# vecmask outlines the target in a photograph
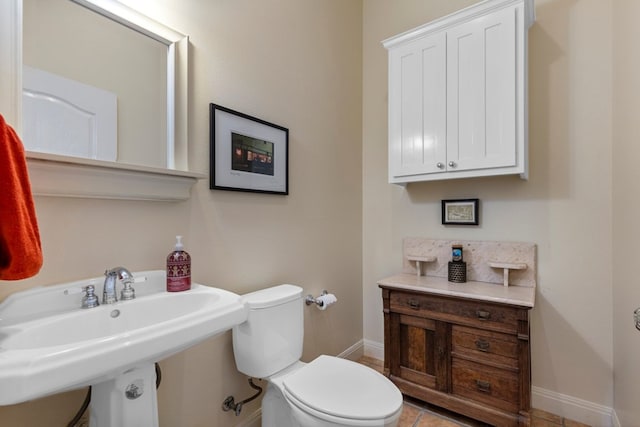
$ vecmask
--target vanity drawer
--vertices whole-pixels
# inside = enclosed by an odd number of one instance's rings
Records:
[[[456,299],[432,295],[393,291],[390,295],[390,307],[391,311],[438,319],[454,323],[459,323],[484,329],[489,329],[507,333],[517,333],[518,327],[518,309],[512,307],[481,301]]]
[[[452,355],[458,356],[499,367],[514,370],[518,370],[518,340],[516,336],[457,325],[452,325]]]
[[[452,394],[471,399],[498,408],[511,412],[518,412],[519,395],[518,374],[514,372],[460,359],[454,357],[452,360]]]

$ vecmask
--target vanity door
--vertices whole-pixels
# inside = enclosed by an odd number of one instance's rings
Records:
[[[390,313],[391,350],[389,370],[392,377],[400,378],[409,382],[440,391],[447,391],[450,382],[449,377],[449,327],[447,323],[428,318],[398,313]]]

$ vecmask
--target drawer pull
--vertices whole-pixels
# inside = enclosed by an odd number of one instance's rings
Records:
[[[487,311],[483,310],[477,310],[476,313],[477,318],[480,320],[489,320],[491,316],[491,313]]]
[[[413,309],[417,309],[416,310],[420,308],[420,304],[418,300],[413,299],[409,299],[408,301],[408,305]]]
[[[476,348],[480,351],[484,352],[488,352],[490,347],[490,342],[487,341],[483,339],[480,339],[475,341]]]
[[[487,382],[488,381],[476,380],[476,384],[477,388],[480,392],[486,393],[490,393],[491,391],[491,383]]]

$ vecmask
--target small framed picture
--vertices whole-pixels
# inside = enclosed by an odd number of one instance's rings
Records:
[[[442,200],[442,225],[479,225],[479,199],[459,199],[457,200]]]
[[[288,129],[272,123],[214,104],[210,104],[210,189],[266,193],[288,195]]]

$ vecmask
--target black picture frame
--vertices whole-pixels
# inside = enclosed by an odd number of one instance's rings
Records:
[[[442,225],[479,225],[479,199],[451,199],[441,201]]]
[[[289,191],[288,169],[289,147],[289,129],[249,115],[212,103],[210,107],[210,189],[288,195]]]

